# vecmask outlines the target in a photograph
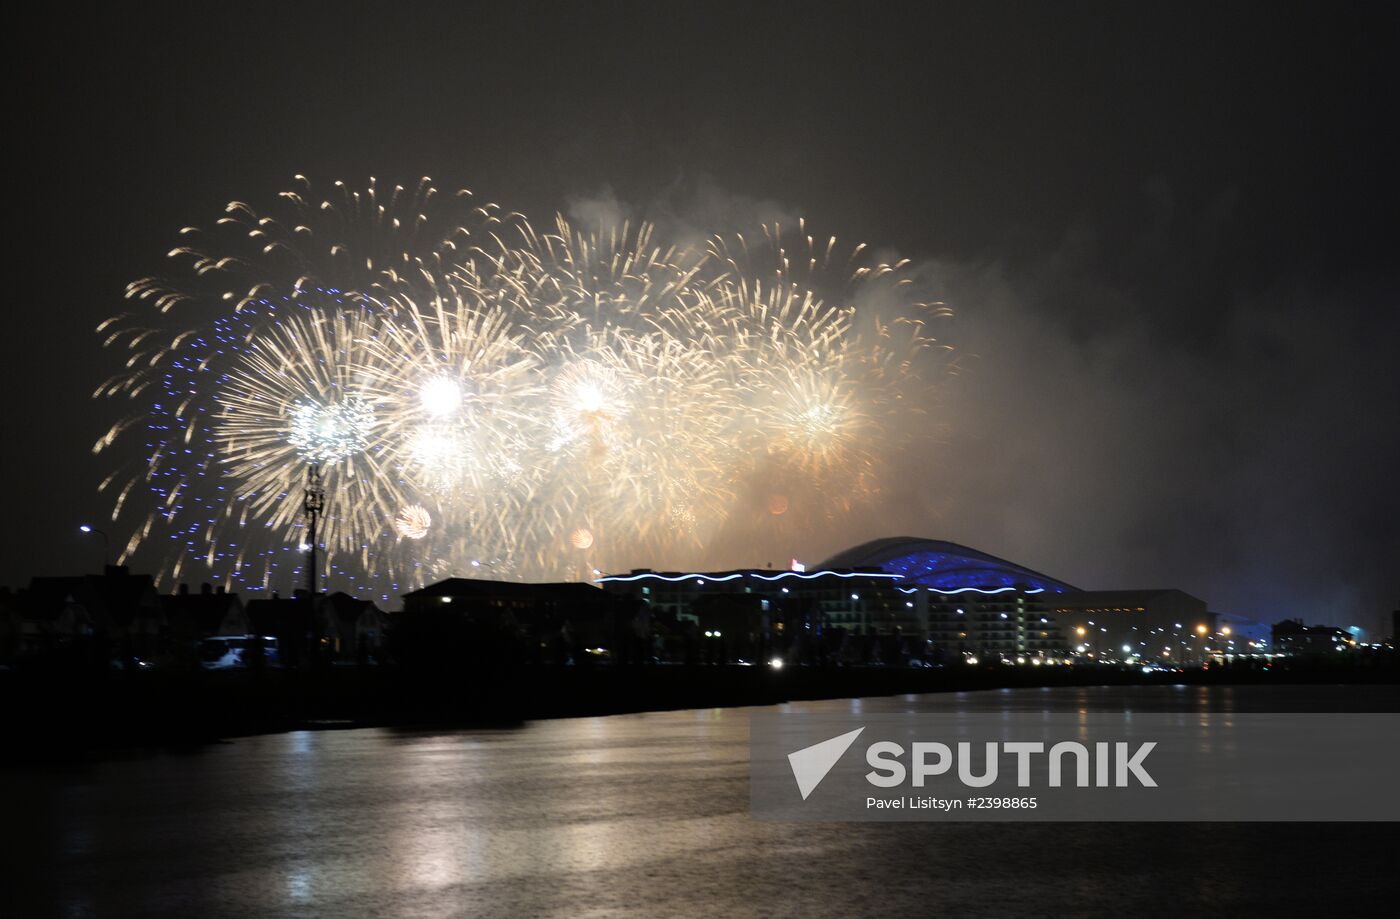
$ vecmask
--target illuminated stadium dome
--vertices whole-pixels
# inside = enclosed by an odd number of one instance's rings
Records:
[[[972,548],[945,541],[910,537],[889,537],[868,542],[843,551],[821,563],[821,569],[838,569],[877,567],[935,591],[951,591],[963,588],[991,589],[1004,588],[1061,593],[1078,591],[1072,585]]]

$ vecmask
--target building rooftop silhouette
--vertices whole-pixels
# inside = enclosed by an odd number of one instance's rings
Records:
[[[1065,593],[1079,590],[1068,583],[970,547],[947,541],[906,536],[877,539],[852,547],[821,562],[820,568],[848,569],[873,567],[897,574],[909,582],[935,590],[952,590],[971,587],[978,588],[1018,587],[1044,590],[1051,593]]]

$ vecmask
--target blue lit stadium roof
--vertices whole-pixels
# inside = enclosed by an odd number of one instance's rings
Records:
[[[987,590],[1001,588],[1037,589],[1055,593],[1078,591],[1072,585],[969,547],[945,541],[910,537],[891,537],[868,542],[848,549],[822,562],[820,568],[838,568],[877,567],[937,591],[950,591],[968,588]]]

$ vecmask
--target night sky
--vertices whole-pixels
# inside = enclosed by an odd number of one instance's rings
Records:
[[[719,230],[803,215],[822,230],[900,253],[958,312],[953,340],[970,357],[941,410],[948,436],[891,485],[889,504],[846,528],[770,554],[822,557],[866,538],[901,533],[961,541],[1085,587],[1181,587],[1218,609],[1271,621],[1288,616],[1384,630],[1381,616],[1400,604],[1400,321],[1397,252],[1397,8],[1380,4],[792,4],[452,4],[438,5],[141,5],[44,11],[48,19],[21,36],[8,146],[20,154],[9,180],[21,203],[10,223],[15,297],[4,339],[5,535],[0,584],[97,567],[101,548],[75,531],[109,507],[95,492],[105,466],[89,452],[115,410],[88,397],[114,366],[92,328],[120,308],[124,283],[158,270],[179,226],[208,222],[231,197],[266,203],[299,172],[314,179],[464,185],[533,217],[604,210]]]

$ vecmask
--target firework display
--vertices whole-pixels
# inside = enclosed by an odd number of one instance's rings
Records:
[[[766,526],[775,539],[877,499],[883,468],[920,425],[949,352],[930,329],[948,310],[918,297],[905,264],[815,238],[799,223],[791,245],[778,225],[689,247],[666,245],[647,224],[582,229],[559,216],[544,230],[465,191],[442,196],[426,178],[413,189],[335,186],[322,198],[301,178],[267,213],[235,201],[209,231],[185,228],[168,274],[129,285],[130,310],[98,328],[125,367],[95,395],[123,401],[130,409],[95,446],[120,461],[101,487],[113,497],[112,520],[128,524],[122,559],[149,543],[166,546],[162,582],[193,576],[255,591],[290,586],[304,562],[300,490],[310,463],[321,469],[328,503],[319,538],[329,572],[346,589],[384,598],[454,572],[513,578],[586,578],[594,570],[700,561],[726,533]]]

